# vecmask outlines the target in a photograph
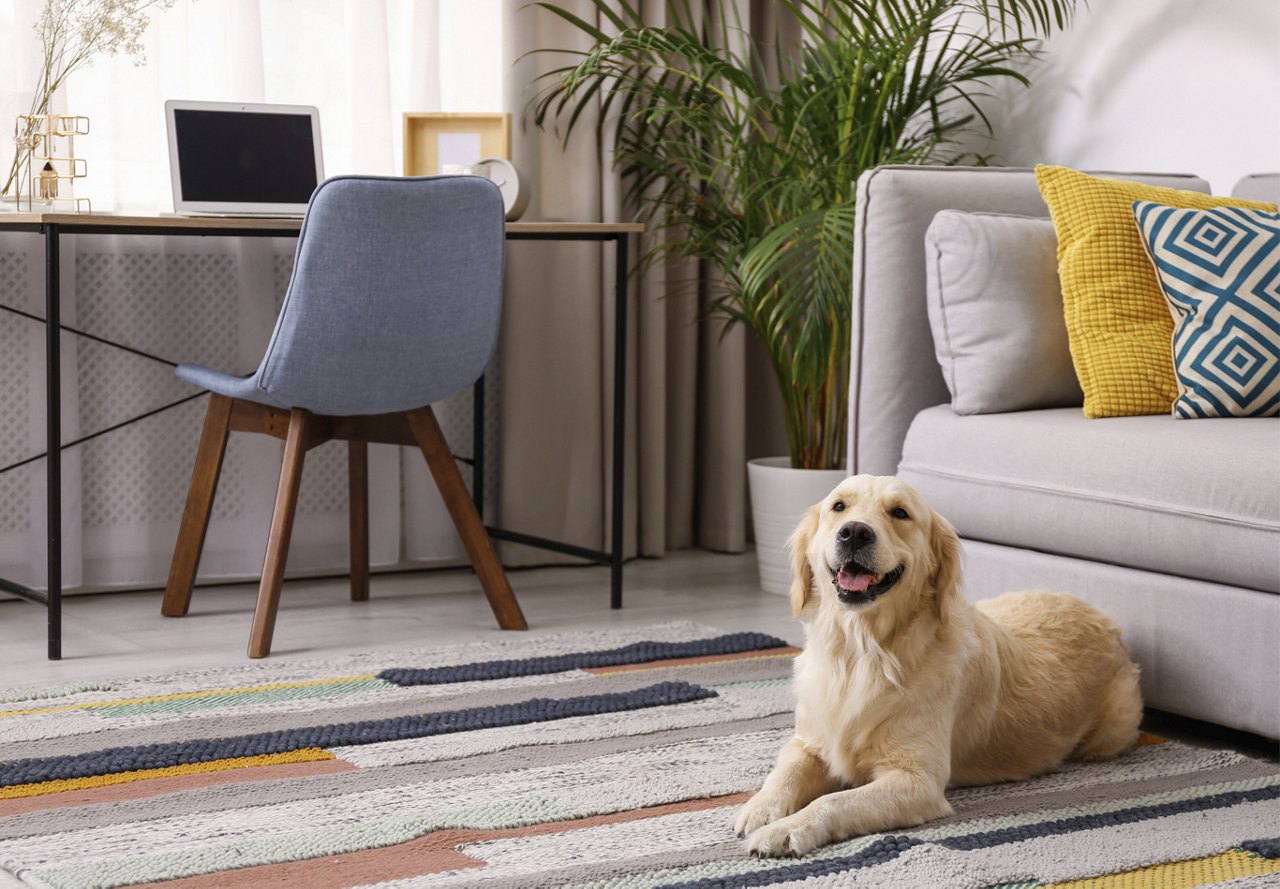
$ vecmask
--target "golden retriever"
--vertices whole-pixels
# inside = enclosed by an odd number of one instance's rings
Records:
[[[1115,625],[1104,613],[1069,595],[1047,592],[1010,593],[972,606],[961,594],[960,543],[955,530],[909,485],[893,477],[853,476],[809,511],[790,540],[794,577],[790,593],[793,611],[805,624],[806,642],[795,664],[796,730],[760,791],[738,811],[734,828],[754,856],[802,855],[818,847],[858,835],[911,826],[952,813],[945,788],[1021,779],[1051,770],[1067,758],[1100,759],[1116,755],[1135,744],[1142,712],[1137,666],[1130,660]]]

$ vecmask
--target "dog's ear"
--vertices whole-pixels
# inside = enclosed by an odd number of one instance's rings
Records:
[[[961,566],[962,548],[958,535],[948,521],[935,512],[932,517],[931,549],[935,567],[932,577],[937,614],[941,622],[948,623],[952,609],[957,600],[962,597],[962,570]]]
[[[809,562],[808,551],[811,542],[818,529],[821,513],[820,505],[815,505],[808,510],[788,541],[792,566],[792,580],[790,590],[790,598],[793,614],[798,617],[807,603],[813,587],[813,573]]]

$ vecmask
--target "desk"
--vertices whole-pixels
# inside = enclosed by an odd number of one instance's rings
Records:
[[[0,231],[29,232],[44,235],[46,312],[44,319],[13,309],[9,311],[46,323],[46,452],[16,465],[47,457],[47,531],[48,545],[47,590],[43,592],[0,578],[0,589],[47,608],[49,659],[61,658],[61,451],[126,424],[120,424],[65,444],[61,444],[60,334],[63,330],[147,357],[156,357],[60,324],[59,238],[64,234],[167,235],[233,237],[298,237],[301,219],[55,213],[51,212],[0,212]],[[610,604],[615,609],[622,605],[623,525],[624,512],[625,402],[628,236],[644,231],[640,223],[513,222],[506,225],[507,240],[612,241],[615,246],[615,329],[613,418],[611,543],[609,551],[599,551],[486,525],[493,538],[550,550],[611,565]],[[476,383],[473,417],[475,452],[473,456],[473,498],[481,509],[484,490],[483,377]]]

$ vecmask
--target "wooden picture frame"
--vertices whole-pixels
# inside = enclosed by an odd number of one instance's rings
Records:
[[[443,163],[474,163],[484,157],[511,158],[511,117],[509,113],[429,113],[405,112],[404,117],[404,174],[408,176],[439,175]]]

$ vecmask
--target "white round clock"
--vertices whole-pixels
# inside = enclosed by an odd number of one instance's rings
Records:
[[[527,207],[529,199],[529,193],[516,167],[507,159],[496,157],[486,157],[477,162],[489,166],[489,177],[499,188],[503,197],[507,221],[514,221],[522,215]]]

